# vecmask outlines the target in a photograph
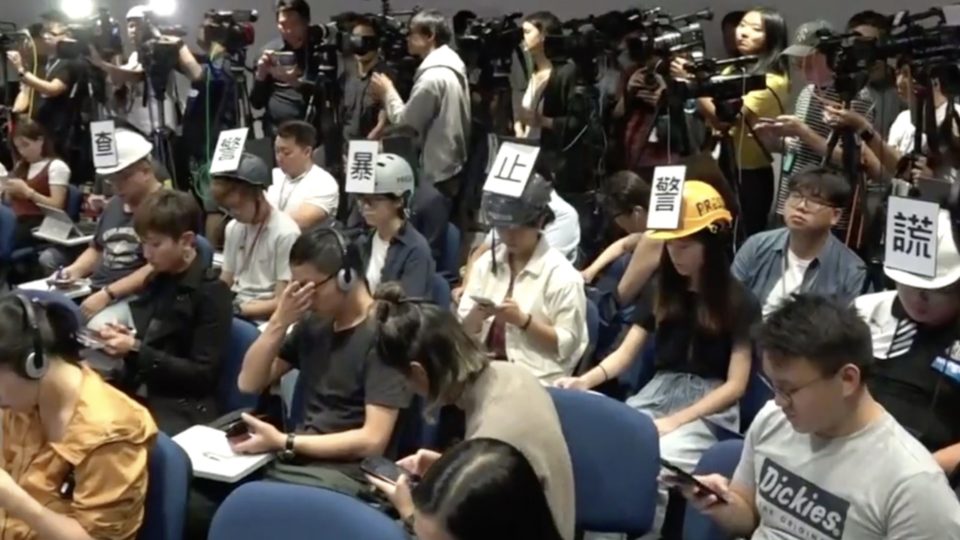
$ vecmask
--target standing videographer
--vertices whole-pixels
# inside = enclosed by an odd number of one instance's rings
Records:
[[[386,112],[382,104],[377,100],[372,87],[373,76],[380,72],[393,80],[394,75],[380,54],[381,32],[374,20],[366,17],[360,17],[355,20],[352,29],[349,48],[356,62],[356,70],[345,70],[341,77],[341,85],[343,96],[341,113],[343,140],[345,144],[352,140],[365,139],[379,139],[383,130],[388,125]]]
[[[275,9],[277,24],[281,37],[272,40],[265,46],[257,64],[254,84],[250,96],[251,107],[265,110],[262,122],[265,137],[273,138],[278,126],[289,120],[303,120],[306,114],[307,100],[300,87],[300,78],[310,72],[309,43],[309,27],[311,16],[310,5],[304,0],[277,0]]]
[[[380,73],[374,74],[371,80],[371,89],[383,104],[391,123],[409,125],[422,135],[422,180],[433,183],[454,204],[461,189],[461,174],[467,159],[471,112],[469,88],[465,65],[457,53],[450,48],[452,33],[443,15],[433,9],[417,12],[410,22],[407,46],[410,54],[423,59],[415,75],[413,88],[408,101],[404,103],[389,76]]]
[[[14,114],[25,114],[31,111],[32,102],[33,119],[43,126],[53,137],[57,154],[64,156],[69,155],[68,146],[75,119],[79,113],[79,103],[74,98],[71,91],[81,78],[83,66],[81,59],[61,57],[62,48],[59,44],[69,39],[69,31],[64,13],[53,11],[42,15],[44,48],[48,54],[45,66],[35,66],[36,73],[27,71],[24,61],[20,53],[16,51],[7,51],[7,58],[19,75],[21,87],[13,108]]]

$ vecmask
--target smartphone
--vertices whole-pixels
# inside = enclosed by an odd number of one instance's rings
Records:
[[[296,66],[296,57],[294,53],[289,51],[280,51],[272,53],[273,59],[276,64],[281,67],[292,67]]]
[[[395,484],[398,482],[401,475],[405,475],[414,483],[419,482],[419,477],[406,470],[390,460],[382,457],[367,457],[361,463],[360,468],[365,473],[390,483]]]
[[[227,426],[224,430],[227,439],[234,442],[239,442],[245,440],[250,437],[249,426],[242,419],[238,419]]]
[[[106,344],[97,333],[87,328],[81,328],[77,333],[76,338],[79,344],[86,348],[94,350],[101,350],[105,348]]]
[[[714,490],[710,488],[698,480],[692,475],[683,470],[677,466],[661,458],[660,459],[661,466],[672,474],[677,482],[689,486],[696,486],[701,493],[713,495],[722,503],[726,504],[729,501],[723,496]]]
[[[495,307],[496,303],[489,299],[477,296],[470,295],[470,298],[476,303],[484,307]]]

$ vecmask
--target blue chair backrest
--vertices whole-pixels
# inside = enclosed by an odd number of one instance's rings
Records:
[[[432,300],[439,306],[444,309],[450,309],[452,305],[452,296],[450,284],[445,278],[438,274],[434,274],[432,278]]]
[[[150,451],[148,467],[149,476],[143,523],[137,537],[138,540],[182,540],[186,521],[187,503],[192,475],[191,463],[185,451],[175,443],[165,433],[158,433],[154,448]]]
[[[452,223],[448,223],[444,242],[442,258],[438,263],[437,271],[449,277],[459,278],[459,255],[461,239],[461,234],[459,229]]]
[[[17,220],[14,212],[8,205],[0,205],[0,261],[9,261],[13,253],[15,235]]]
[[[596,350],[599,335],[600,325],[600,318],[599,309],[595,303],[591,300],[587,298],[587,309],[586,314],[589,344],[584,357],[592,356]]]
[[[201,235],[196,235],[196,247],[198,255],[206,268],[210,268],[213,264],[214,250],[208,239]]]
[[[61,306],[73,313],[79,326],[83,326],[84,318],[79,307],[75,302],[62,293],[54,290],[50,291],[27,289],[17,289],[18,293],[36,302],[49,305],[56,304]]]
[[[71,184],[67,186],[67,196],[65,208],[65,211],[71,219],[75,222],[79,221],[83,200],[83,192],[76,186]]]
[[[218,392],[218,399],[221,412],[225,412],[257,406],[258,395],[242,393],[237,386],[238,377],[241,370],[244,357],[247,351],[260,334],[256,326],[245,320],[233,318],[230,336],[221,363],[221,368]]]
[[[743,440],[729,440],[716,444],[703,454],[695,469],[694,475],[720,474],[728,478],[732,476],[739,462],[743,447]],[[731,537],[714,523],[712,519],[704,515],[688,504],[685,512],[683,530],[683,540],[726,540]]]
[[[577,529],[599,532],[619,533],[637,537],[646,533],[652,528],[657,500],[657,479],[660,471],[659,456],[659,436],[653,421],[647,416],[618,401],[594,393],[549,388],[560,419],[562,429],[572,460],[576,493]]]
[[[328,490],[297,485],[261,481],[248,483],[238,488],[224,501],[215,514],[208,540],[260,540],[270,538],[282,538],[286,540],[404,540],[408,538],[402,528],[390,518],[358,499]]]
[[[740,401],[740,409],[741,433],[745,433],[755,417],[770,399],[774,398],[773,392],[763,381],[760,376],[762,365],[761,355],[755,347],[752,359],[750,377],[746,390]]]

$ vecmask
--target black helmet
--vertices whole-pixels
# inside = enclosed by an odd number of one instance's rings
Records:
[[[527,183],[522,194],[519,198],[490,192],[483,192],[481,207],[482,214],[486,222],[493,227],[510,227],[537,226],[542,218],[550,215],[548,204],[551,198],[552,186],[539,174],[534,174]]]
[[[255,155],[247,152],[243,152],[241,158],[237,171],[218,173],[212,175],[217,178],[225,178],[243,182],[267,190],[272,182],[272,177],[271,170],[262,159]]]

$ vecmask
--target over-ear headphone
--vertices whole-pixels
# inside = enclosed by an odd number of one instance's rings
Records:
[[[31,351],[26,354],[22,360],[21,373],[26,379],[37,380],[43,377],[47,371],[49,366],[43,351],[43,342],[39,327],[37,312],[34,307],[32,300],[19,294],[14,294],[23,307],[24,317],[24,329],[29,332],[32,343]]]
[[[357,247],[354,243],[347,240],[337,229],[330,227],[316,229],[314,232],[320,236],[332,235],[336,242],[341,256],[341,261],[339,270],[337,271],[336,280],[338,287],[342,292],[348,292],[362,267],[362,260]]]

